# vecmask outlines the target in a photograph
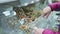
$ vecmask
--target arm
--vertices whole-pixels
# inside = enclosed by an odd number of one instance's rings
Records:
[[[44,34],[55,34],[57,33],[53,31],[48,29],[46,29],[41,33]]]
[[[56,3],[49,4],[48,7],[44,8],[43,11],[43,16],[47,18],[53,10],[59,11],[60,9],[60,2],[56,2]]]
[[[36,34],[56,34],[56,32],[53,31],[48,29],[43,29],[35,27],[33,29],[33,33]],[[57,33],[58,34],[58,31]]]
[[[59,11],[60,9],[60,2],[55,2],[57,3],[53,3],[48,5],[51,9],[52,12],[54,10]]]

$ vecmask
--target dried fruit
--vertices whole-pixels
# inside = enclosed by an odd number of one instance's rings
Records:
[[[26,29],[28,27],[26,25],[22,25],[21,27],[22,29]]]

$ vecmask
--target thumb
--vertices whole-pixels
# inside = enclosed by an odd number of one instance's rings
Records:
[[[35,30],[39,29],[36,27],[31,28],[34,30]]]

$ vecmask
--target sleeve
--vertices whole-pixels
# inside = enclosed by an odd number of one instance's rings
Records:
[[[54,10],[58,10],[56,11],[60,10],[60,2],[56,2],[56,3],[49,4],[48,7],[49,5],[52,11]]]
[[[46,29],[41,33],[44,34],[55,34],[57,33],[53,31],[48,29]]]

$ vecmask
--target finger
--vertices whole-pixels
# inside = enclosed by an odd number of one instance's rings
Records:
[[[31,28],[34,30],[35,30],[38,28],[36,27]]]
[[[43,13],[43,17],[47,15],[47,13]]]
[[[36,30],[31,31],[34,33],[35,31]]]
[[[49,18],[47,17],[49,16],[51,12],[49,12],[45,17],[45,18]]]
[[[35,28],[34,26],[33,31],[38,32],[39,30],[36,26]]]
[[[34,33],[32,34],[37,34],[35,30],[31,31]]]
[[[43,17],[47,15],[47,13],[46,9],[47,8],[43,9]]]

